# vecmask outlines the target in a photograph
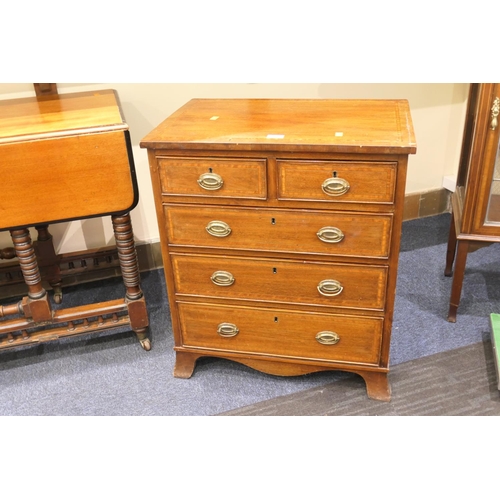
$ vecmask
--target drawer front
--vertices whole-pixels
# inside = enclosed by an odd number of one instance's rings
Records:
[[[298,200],[311,201],[390,204],[394,203],[397,163],[393,162],[380,163],[356,162],[277,160],[278,180],[278,199],[285,200]]]
[[[281,260],[184,255],[172,254],[171,259],[174,271],[175,289],[177,294],[217,298],[223,298],[317,305],[378,310],[383,310],[387,278],[387,268],[383,266],[372,266],[293,262]]]
[[[363,363],[376,365],[379,361],[383,324],[383,319],[306,313],[254,308],[240,308],[179,303],[179,309],[183,346],[187,347],[215,349],[230,352],[284,356],[315,360],[320,360]]]
[[[188,158],[166,157],[158,159],[161,187],[163,195],[197,197],[210,198],[267,199],[266,159],[242,159]]]
[[[169,205],[164,206],[169,241],[170,245],[197,246],[241,250],[274,251],[288,252],[300,254],[316,254],[384,258],[388,257],[392,224],[392,215],[388,214],[380,215],[357,213],[269,210],[255,210],[239,208],[225,208]]]

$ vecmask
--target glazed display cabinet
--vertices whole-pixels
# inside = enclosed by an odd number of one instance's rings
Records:
[[[470,86],[461,154],[456,188],[452,196],[452,214],[446,260],[445,275],[453,277],[448,316],[448,321],[455,322],[460,301],[468,252],[479,245],[500,242],[500,154],[499,145],[500,129],[499,122],[500,100],[500,83],[479,83]]]

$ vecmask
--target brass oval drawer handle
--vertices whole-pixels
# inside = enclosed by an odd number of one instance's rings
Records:
[[[201,174],[197,181],[200,186],[201,187],[206,190],[216,190],[220,189],[223,185],[223,180],[221,176],[215,173],[209,172],[211,173],[207,173]]]
[[[213,220],[215,221],[210,221],[206,227],[206,231],[211,235],[217,237],[224,237],[228,236],[231,232],[231,228],[226,222],[221,221]]]
[[[320,344],[327,345],[333,345],[337,344],[340,340],[340,336],[336,333],[331,331],[323,331],[318,333],[317,333],[315,338]]]
[[[239,330],[235,324],[229,323],[222,323],[218,325],[217,329],[217,333],[221,336],[227,338],[236,336],[239,332]]]
[[[235,281],[235,279],[233,275],[229,272],[225,271],[217,271],[212,274],[211,278],[210,278],[213,283],[218,286],[228,286],[232,285]]]
[[[346,193],[350,189],[350,185],[348,181],[342,178],[336,177],[327,178],[323,183],[321,187],[324,193],[330,196],[340,196]]]
[[[318,285],[317,288],[320,294],[324,296],[330,297],[337,296],[343,291],[343,287],[340,282],[336,280],[329,279],[321,281]]]
[[[335,227],[328,226],[320,229],[317,233],[318,238],[322,241],[328,243],[337,243],[341,242],[344,238],[344,233],[340,229]]]

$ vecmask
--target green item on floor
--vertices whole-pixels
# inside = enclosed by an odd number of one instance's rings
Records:
[[[492,330],[492,344],[494,357],[497,376],[498,389],[500,390],[500,378],[499,374],[500,360],[499,358],[500,354],[500,314],[490,313],[490,319]]]

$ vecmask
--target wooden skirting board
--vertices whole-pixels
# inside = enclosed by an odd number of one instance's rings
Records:
[[[451,192],[444,188],[418,193],[407,194],[405,197],[403,220],[411,220],[444,213],[451,212]]]

